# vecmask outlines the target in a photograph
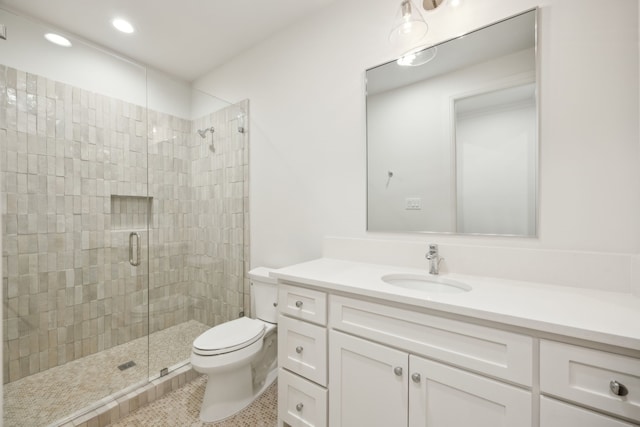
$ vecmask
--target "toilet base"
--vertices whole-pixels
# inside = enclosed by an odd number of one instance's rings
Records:
[[[205,422],[217,421],[230,417],[246,407],[270,385],[271,385],[277,376],[277,335],[275,325],[269,325],[263,339],[252,344],[240,350],[216,356],[202,356],[192,353],[191,364],[195,370],[207,375],[207,383],[200,411],[200,419]]]
[[[251,370],[245,368],[245,372],[230,371],[224,374],[208,375],[206,388],[200,412],[200,420],[204,422],[211,422],[220,421],[236,414],[248,406],[270,386],[274,382],[277,377],[277,370],[273,370],[269,373],[260,389],[254,392],[252,383]]]

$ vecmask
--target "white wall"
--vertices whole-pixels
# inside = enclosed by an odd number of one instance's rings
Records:
[[[425,15],[430,24],[429,42],[438,42],[535,6],[541,5],[539,28],[541,124],[540,229],[538,238],[492,238],[434,235],[425,236],[370,233],[365,232],[366,153],[363,70],[396,56],[386,37],[397,6],[396,0],[344,0],[270,39],[195,82],[196,86],[227,99],[252,99],[251,143],[251,197],[252,265],[281,266],[321,256],[323,235],[415,241],[420,240],[474,246],[515,247],[638,254],[640,244],[640,202],[638,156],[638,1],[619,0],[614,7],[605,7],[597,0],[505,0],[467,1],[458,9],[444,7]]]
[[[25,71],[88,90],[143,106],[147,105],[152,109],[185,118],[190,118],[191,98],[191,86],[156,70],[148,69],[125,58],[117,56],[69,36],[73,46],[69,48],[54,45],[44,39],[44,32],[52,31],[62,34],[59,30],[49,28],[41,24],[0,9],[0,18],[7,27],[8,38],[0,44],[0,63]]]

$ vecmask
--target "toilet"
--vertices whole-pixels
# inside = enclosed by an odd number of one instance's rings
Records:
[[[194,370],[208,375],[206,387],[200,413],[200,419],[206,423],[221,420],[235,414],[247,406],[271,384],[277,376],[277,336],[276,332],[277,314],[277,289],[276,280],[269,277],[270,268],[259,267],[248,272],[251,284],[250,295],[252,312],[256,318],[243,317],[215,326],[197,337],[193,343],[190,361]]]

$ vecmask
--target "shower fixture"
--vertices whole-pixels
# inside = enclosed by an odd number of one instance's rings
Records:
[[[246,113],[242,112],[238,114],[236,118],[237,118],[238,125],[237,123],[237,129],[239,133],[245,133],[246,129],[245,128],[245,114]]]
[[[214,127],[209,127],[211,128],[199,129],[197,131],[201,138],[206,138],[206,134],[210,132],[211,134],[211,143],[209,147],[209,149],[213,152],[215,152],[215,148],[213,142],[213,135],[215,131]]]
[[[204,139],[206,136],[207,132],[211,132],[213,134],[215,131],[214,127],[210,127],[210,128],[201,129],[197,130],[197,133]]]

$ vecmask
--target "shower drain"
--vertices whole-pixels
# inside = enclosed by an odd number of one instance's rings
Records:
[[[122,371],[132,367],[136,365],[137,364],[133,361],[128,361],[118,366],[118,369]]]

